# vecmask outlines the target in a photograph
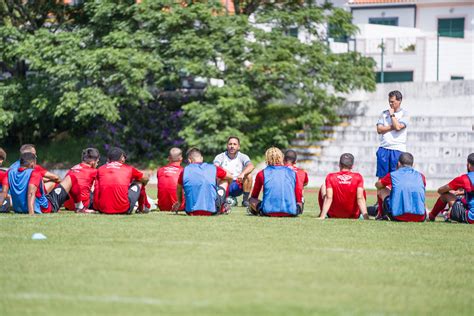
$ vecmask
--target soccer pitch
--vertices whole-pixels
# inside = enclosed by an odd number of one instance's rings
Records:
[[[243,208],[235,208],[230,215],[215,217],[192,217],[155,212],[147,215],[120,216],[80,215],[65,212],[57,214],[31,217],[8,214],[0,216],[1,256],[0,315],[183,315],[267,315],[360,314],[472,314],[472,299],[474,291],[474,248],[472,227],[468,225],[436,223],[402,223],[350,220],[316,220],[316,193],[306,193],[306,212],[301,218],[264,218],[247,216]],[[31,235],[38,231],[47,236],[48,240],[32,240]]]

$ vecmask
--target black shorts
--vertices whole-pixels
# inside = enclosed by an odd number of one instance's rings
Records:
[[[268,214],[264,212],[262,202],[261,200],[257,205],[257,211],[258,213],[253,215],[264,216],[269,216]],[[297,216],[303,213],[303,211],[299,204],[297,204],[297,214],[292,216]]]
[[[462,201],[458,200],[456,200],[451,209],[450,215],[450,219],[457,222],[464,223],[468,223],[467,208],[465,204]]]
[[[4,201],[0,208],[0,213],[6,213],[10,212],[10,198],[7,196]]]
[[[141,188],[141,186],[137,183],[135,182],[131,184],[128,190],[128,198],[130,206],[128,212],[126,213],[130,214],[132,213],[135,206],[139,199]]]
[[[67,192],[61,184],[60,184],[56,187],[48,194],[46,196],[51,205],[51,211],[55,213],[59,211],[59,210],[66,200],[68,200],[69,196],[68,192]]]

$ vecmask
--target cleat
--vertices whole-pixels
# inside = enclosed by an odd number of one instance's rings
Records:
[[[76,213],[89,214],[93,214],[96,212],[93,210],[89,209],[85,207],[81,209],[76,209],[75,213],[76,211]]]
[[[241,203],[242,207],[249,207],[250,205],[248,201],[242,201],[242,205]]]

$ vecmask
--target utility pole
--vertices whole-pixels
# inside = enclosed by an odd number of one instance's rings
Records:
[[[384,83],[384,41],[382,37],[381,42],[381,46],[380,44],[381,50],[381,70],[380,79],[381,83]]]
[[[439,43],[440,35],[438,30],[437,35],[437,71],[436,78],[437,76],[437,81],[439,81]]]

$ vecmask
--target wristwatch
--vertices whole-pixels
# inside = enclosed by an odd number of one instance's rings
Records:
[[[395,114],[391,114],[390,117],[395,117]]]

